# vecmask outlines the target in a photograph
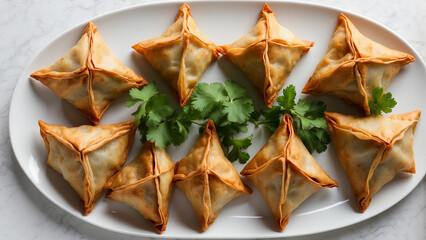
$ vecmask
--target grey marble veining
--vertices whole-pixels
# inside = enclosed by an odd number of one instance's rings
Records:
[[[21,170],[14,156],[10,143],[8,126],[10,101],[16,82],[24,68],[43,46],[61,32],[87,19],[106,12],[147,1],[127,0],[120,1],[82,0],[67,1],[45,0],[1,0],[0,5],[0,116],[0,214],[0,239],[68,239],[72,240],[93,239],[142,239],[138,237],[128,236],[104,230],[88,224],[67,213],[52,203],[39,192]],[[426,239],[426,183],[424,179],[407,197],[390,209],[366,221],[342,229],[310,236],[290,239]],[[383,0],[375,1],[367,0],[351,1],[329,0],[308,0],[314,2],[333,6],[348,10],[368,17],[392,29],[409,42],[420,54],[425,60],[426,56],[426,1],[417,1]]]

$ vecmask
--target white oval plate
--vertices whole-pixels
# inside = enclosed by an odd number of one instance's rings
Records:
[[[309,198],[294,211],[284,232],[278,232],[270,212],[258,191],[254,190],[253,194],[234,199],[222,211],[212,226],[204,233],[200,232],[196,215],[189,202],[180,190],[174,191],[170,207],[170,217],[167,229],[162,235],[156,234],[150,224],[136,211],[124,204],[101,198],[89,216],[82,216],[80,199],[61,176],[45,164],[47,153],[39,133],[38,120],[71,127],[88,123],[84,116],[67,102],[60,99],[46,87],[28,77],[30,73],[50,65],[65,54],[78,41],[87,22],[84,22],[60,35],[46,46],[28,65],[19,79],[12,100],[10,111],[10,137],[17,160],[28,177],[45,196],[66,211],[87,222],[105,229],[122,233],[150,237],[193,238],[264,238],[306,235],[344,227],[367,219],[386,210],[406,196],[419,182],[425,174],[426,166],[426,148],[420,146],[426,142],[426,130],[421,120],[418,124],[414,147],[417,171],[416,175],[400,174],[377,193],[367,211],[361,215],[353,198],[348,180],[336,157],[334,148],[331,144],[326,152],[314,156],[327,173],[339,183],[338,188],[320,190]],[[173,22],[180,3],[161,3],[141,5],[121,10],[92,19],[109,47],[118,58],[149,81],[156,81],[161,92],[173,96],[170,90],[146,61],[130,48],[135,43],[158,36]],[[278,21],[302,39],[314,41],[315,45],[297,64],[287,81],[286,85],[295,84],[299,96],[307,97],[299,93],[325,52],[334,30],[338,14],[341,10],[312,4],[288,2],[271,2],[270,7],[275,11]],[[398,103],[393,113],[403,113],[417,109],[424,110],[426,104],[424,90],[426,86],[424,79],[426,68],[421,58],[409,44],[387,28],[363,17],[343,11],[365,35],[389,47],[410,53],[416,58],[416,62],[409,64],[397,76],[389,88]],[[254,26],[263,2],[190,2],[191,11],[201,31],[219,45],[231,43],[246,33]],[[222,56],[207,69],[200,82],[223,82],[229,78],[245,86],[258,109],[263,107],[263,103],[242,72]],[[127,95],[114,101],[102,120],[103,125],[131,119],[130,113],[135,109],[128,109],[123,105]],[[195,127],[191,132],[188,140],[178,148],[171,147],[167,150],[175,161],[183,158],[197,138],[198,132]],[[351,114],[357,113],[334,96],[308,97],[328,103],[328,110]],[[252,157],[266,141],[269,135],[265,128],[253,130],[254,142],[249,152]],[[136,138],[129,159],[135,156],[141,145]],[[236,170],[241,170],[243,165],[235,163]],[[171,102],[176,102],[174,98],[170,97]]]

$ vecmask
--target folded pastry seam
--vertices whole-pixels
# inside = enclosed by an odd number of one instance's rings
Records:
[[[82,200],[83,204],[84,214],[88,215],[101,195],[104,185],[110,177],[120,170],[121,166],[125,163],[132,144],[136,128],[132,120],[130,121],[116,124],[106,125],[100,125],[95,127],[85,125],[78,127],[72,128],[56,125],[52,125],[39,121],[40,132],[48,152],[47,164],[61,174],[70,184],[78,194]]]
[[[113,100],[130,89],[136,87],[141,87],[147,84],[145,80],[123,64],[120,60],[116,58],[107,46],[102,37],[93,23],[89,22],[77,44],[64,56],[52,65],[44,69],[34,72],[30,76],[48,87],[58,96],[68,101],[75,107],[84,113],[85,116],[94,124],[98,124],[101,120],[103,115]]]
[[[362,118],[335,113],[325,112],[326,121],[329,128],[339,161],[347,174],[356,200],[362,212],[367,209],[373,197],[386,183],[390,181],[400,172],[415,173],[415,167],[413,147],[414,134],[416,130],[416,126],[421,112],[418,110],[409,113],[394,115],[388,117],[380,116]]]
[[[314,72],[301,92],[316,95],[328,94],[337,96],[348,103],[357,107],[360,111],[366,115],[370,114],[369,102],[372,98],[372,92],[375,87],[383,87],[385,90],[403,66],[415,60],[413,56],[396,50],[390,49],[364,36],[342,12],[339,16],[335,31],[329,44],[327,52],[323,58],[318,64]]]
[[[169,85],[176,96],[180,106],[186,105],[197,83],[211,62],[219,57],[218,47],[200,31],[191,15],[189,6],[184,3],[179,10],[175,21],[161,36],[138,43],[131,47],[142,55]]]
[[[264,198],[272,212],[275,220],[280,230],[283,231],[287,224],[292,211],[298,207],[305,199],[321,188],[325,187],[329,188],[338,186],[337,182],[330,178],[326,172],[319,166],[304,145],[294,130],[293,120],[290,115],[285,114],[280,125],[265,144],[240,173],[247,177],[260,192]]]
[[[127,204],[141,213],[154,227],[159,234],[165,231],[168,220],[169,214],[168,208],[173,189],[174,162],[164,149],[156,147],[153,143],[146,141],[138,155],[119,172],[114,175],[104,186],[111,191],[107,194],[106,198],[113,200],[122,202]]]
[[[314,44],[313,42],[302,40],[298,38],[291,32],[280,25],[275,17],[275,14],[266,3],[260,12],[258,21],[253,29],[247,34],[243,36],[232,44],[220,46],[219,51],[228,59],[241,69],[254,86],[264,101],[266,106],[270,108],[277,97],[279,92],[284,85],[287,79],[300,57],[304,55]]]
[[[244,185],[232,164],[225,156],[221,147],[218,135],[212,120],[209,120],[202,135],[199,138],[186,157],[182,159],[176,164],[174,180],[175,184],[184,192],[192,204],[199,220],[200,226],[202,231],[206,231],[209,226],[214,222],[222,208],[230,201],[234,198],[241,195],[251,193],[251,189]]]

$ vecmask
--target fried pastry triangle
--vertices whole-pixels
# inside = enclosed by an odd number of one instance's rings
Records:
[[[358,107],[364,114],[369,115],[370,111],[368,103],[372,98],[372,92],[375,87],[383,87],[385,90],[403,66],[415,60],[411,55],[398,51],[390,49],[362,35],[347,17],[341,13],[333,36],[329,44],[327,53],[317,66],[313,74],[301,92],[317,95],[327,94],[334,95],[341,98],[345,101]]]
[[[283,117],[282,122],[267,142],[255,156],[244,168],[240,173],[247,177],[255,186],[260,191],[272,212],[275,220],[280,230],[284,230],[291,214],[302,202],[318,190],[326,187],[330,188],[339,186],[336,182],[328,176],[320,166],[316,162],[294,130],[293,119],[287,114]]]
[[[402,172],[415,173],[415,166],[413,148],[414,135],[419,117],[421,112],[418,110],[413,112],[386,117],[380,116],[362,118],[334,113],[325,113],[327,124],[331,134],[333,143],[339,160],[346,172],[352,187],[353,194],[362,212],[366,210],[376,192],[385,184],[394,178],[397,173]]]
[[[306,53],[314,43],[309,41],[301,40],[287,29],[283,27],[277,22],[274,13],[266,3],[260,12],[258,22],[252,30],[232,44],[220,47],[222,53],[242,70],[263,98],[266,106],[271,107],[285,83],[293,68],[296,64],[300,57]]]
[[[29,76],[39,81],[48,87],[58,96],[69,101],[75,107],[83,112],[88,119],[94,124],[98,124],[101,120],[104,113],[109,106],[112,100],[126,92],[131,88],[144,86],[148,83],[141,77],[125,66],[116,58],[106,45],[93,22],[89,22],[83,33],[81,38],[78,42],[67,54],[52,65],[44,69],[37,71]]]
[[[169,213],[168,207],[173,188],[172,182],[174,173],[174,162],[165,150],[157,147],[152,142],[145,142],[138,156],[133,161],[129,163],[119,172],[115,175],[106,183],[105,187],[112,190],[106,197],[113,200],[124,202],[140,212],[144,217],[152,223],[158,233],[162,233],[165,229],[168,221]]]
[[[218,57],[218,52],[215,44],[202,33],[196,25],[194,20],[191,15],[189,5],[183,4],[180,8],[174,23],[159,37],[141,42],[132,46],[136,51],[143,55],[148,62],[159,72],[161,77],[170,85],[177,97],[180,106],[184,106],[188,100],[198,81],[210,63]]]
[[[126,160],[133,141],[136,128],[132,121],[109,125],[89,126],[85,125],[78,127],[72,128],[56,125],[52,125],[39,121],[40,133],[44,141],[48,154],[47,164],[61,174],[66,181],[68,181],[81,198],[83,203],[84,214],[88,215],[101,195],[104,185],[108,180],[112,176],[121,169]]]
[[[251,190],[242,183],[238,173],[232,164],[225,156],[221,147],[218,135],[212,120],[209,120],[202,135],[191,149],[186,157],[179,161],[176,167],[174,179],[176,186],[180,188],[186,195],[191,202],[197,214],[202,231],[205,231],[214,221],[223,207],[234,198],[241,195],[251,193]]]

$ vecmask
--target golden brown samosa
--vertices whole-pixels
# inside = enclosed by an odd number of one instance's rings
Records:
[[[87,215],[91,212],[94,206],[101,194],[105,184],[111,176],[118,172],[125,163],[133,141],[136,128],[132,120],[130,121],[116,124],[92,126],[85,125],[78,127],[72,128],[56,125],[52,125],[39,121],[40,132],[48,152],[47,164],[61,174],[70,184],[82,199],[84,214]]]
[[[232,62],[238,66],[246,75],[264,100],[266,106],[271,107],[285,83],[293,68],[296,64],[301,56],[305,54],[315,43],[297,38],[293,33],[279,24],[276,19],[273,12],[266,3],[260,12],[258,21],[254,28],[247,34],[242,37],[232,44],[220,47],[220,51]]]
[[[130,69],[122,64],[120,60],[116,58],[106,45],[96,26],[90,21],[77,44],[64,56],[52,65],[44,69],[35,72],[30,75],[34,79],[38,80],[53,91],[58,96],[68,101],[84,113],[87,118],[94,124],[98,124],[101,120],[104,113],[109,106],[113,99],[125,93],[130,89],[136,87],[141,87],[147,84],[145,80]]]
[[[421,112],[417,111],[385,117],[379,116],[362,118],[334,113],[325,112],[327,123],[338,158],[346,172],[352,187],[352,191],[359,206],[362,212],[366,210],[376,192],[385,184],[394,178],[397,173],[402,172],[415,173],[415,166],[413,148],[414,135],[419,117]]]
[[[168,208],[173,188],[172,182],[174,173],[174,162],[165,150],[165,149],[157,147],[152,142],[145,142],[138,156],[133,161],[129,163],[119,172],[110,179],[104,187],[112,190],[106,197],[113,200],[124,202],[140,212],[145,218],[151,222],[158,233],[165,231],[169,216],[169,212]]]
[[[223,207],[231,200],[241,195],[251,193],[251,189],[245,186],[241,180],[238,173],[232,164],[225,156],[220,143],[219,138],[212,120],[209,120],[203,133],[189,152],[187,156],[179,161],[176,165],[174,180],[176,184],[186,195],[191,202],[197,214],[202,231],[205,231],[214,221]]]
[[[318,190],[325,187],[329,188],[339,186],[336,182],[328,176],[325,172],[316,162],[296,133],[293,125],[293,121],[290,115],[285,114],[280,125],[262,148],[244,168],[241,172],[242,175],[246,176],[261,193],[267,203],[280,230],[284,230],[291,214],[302,202]]]
[[[187,4],[183,4],[179,10],[175,22],[159,37],[141,42],[132,46],[136,51],[143,55],[148,62],[158,71],[160,75],[169,85],[173,90],[178,100],[180,106],[184,106],[188,100],[198,81],[210,63],[219,56],[216,45],[199,30],[190,12],[190,8]]]
[[[390,49],[362,35],[349,19],[345,15],[341,13],[334,33],[328,47],[327,53],[317,66],[313,74],[301,92],[317,95],[327,94],[336,96],[341,98],[346,102],[354,105],[366,115],[370,115],[370,110],[368,102],[372,99],[372,92],[375,87],[383,87],[385,90],[403,66],[415,60],[414,57],[406,53]]]

